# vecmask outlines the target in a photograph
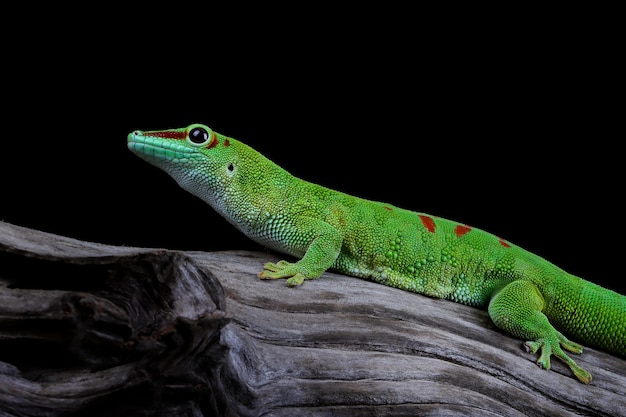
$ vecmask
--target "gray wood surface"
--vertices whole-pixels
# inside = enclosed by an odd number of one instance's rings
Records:
[[[590,386],[579,383],[565,366],[554,358],[550,372],[535,366],[536,356],[523,351],[521,341],[500,332],[490,321],[485,311],[332,273],[296,288],[286,288],[284,280],[262,281],[255,276],[265,262],[283,258],[270,252],[179,252],[160,249],[118,247],[80,241],[0,222],[0,416],[114,415],[225,416],[545,416],[626,416],[626,360],[588,347],[577,360],[594,378]]]

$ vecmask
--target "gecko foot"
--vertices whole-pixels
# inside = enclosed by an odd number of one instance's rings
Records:
[[[283,260],[276,263],[266,263],[264,266],[264,270],[259,273],[258,277],[262,279],[278,279],[287,278],[286,284],[290,287],[300,286],[306,278],[301,272],[296,271],[296,266],[292,263]]]
[[[559,340],[551,341],[544,339],[539,339],[536,341],[528,341],[524,343],[525,349],[531,353],[536,353],[540,350],[540,354],[537,363],[540,367],[547,370],[551,368],[550,358],[553,354],[566,363],[574,374],[582,383],[589,384],[592,379],[591,374],[582,368],[561,349],[561,345],[567,350],[571,352],[578,353],[582,353],[582,347],[578,344],[570,341],[560,334]]]

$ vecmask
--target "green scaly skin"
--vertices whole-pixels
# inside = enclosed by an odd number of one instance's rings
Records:
[[[582,353],[582,347],[566,338],[560,331],[575,339],[621,356],[626,356],[626,297],[572,275],[540,257],[484,231],[451,221],[348,195],[295,177],[245,144],[216,132],[201,124],[194,124],[185,128],[146,132],[136,131],[128,135],[128,148],[141,158],[167,172],[181,187],[205,201],[248,237],[269,248],[296,257],[298,262],[267,263],[259,274],[260,279],[286,278],[288,286],[298,286],[308,279],[316,279],[328,269],[405,290],[488,309],[490,317],[499,328],[526,341],[525,346],[532,353],[539,352],[538,365],[549,370],[551,354],[567,363],[580,382],[589,383],[592,377],[564,352]]]

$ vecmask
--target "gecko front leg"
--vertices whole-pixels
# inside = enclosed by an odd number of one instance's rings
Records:
[[[286,236],[287,242],[310,241],[303,257],[295,263],[282,260],[276,263],[266,263],[263,270],[257,276],[262,279],[287,279],[287,285],[291,287],[301,285],[305,280],[318,278],[332,265],[340,254],[343,237],[337,229],[323,221],[311,218],[303,218],[295,225],[294,232]]]

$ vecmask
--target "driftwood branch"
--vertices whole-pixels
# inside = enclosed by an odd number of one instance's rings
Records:
[[[281,258],[271,253],[235,252],[180,252],[141,248],[115,247],[80,241],[0,222],[0,416],[99,416],[122,415],[181,416],[369,416],[459,415],[466,416],[626,416],[626,360],[589,348],[576,361],[595,376],[591,385],[581,385],[564,365],[554,359],[552,371],[540,370],[535,364],[536,357],[521,350],[521,342],[496,330],[484,311],[331,273],[297,288],[287,288],[282,281],[260,281],[255,277],[264,262]]]

